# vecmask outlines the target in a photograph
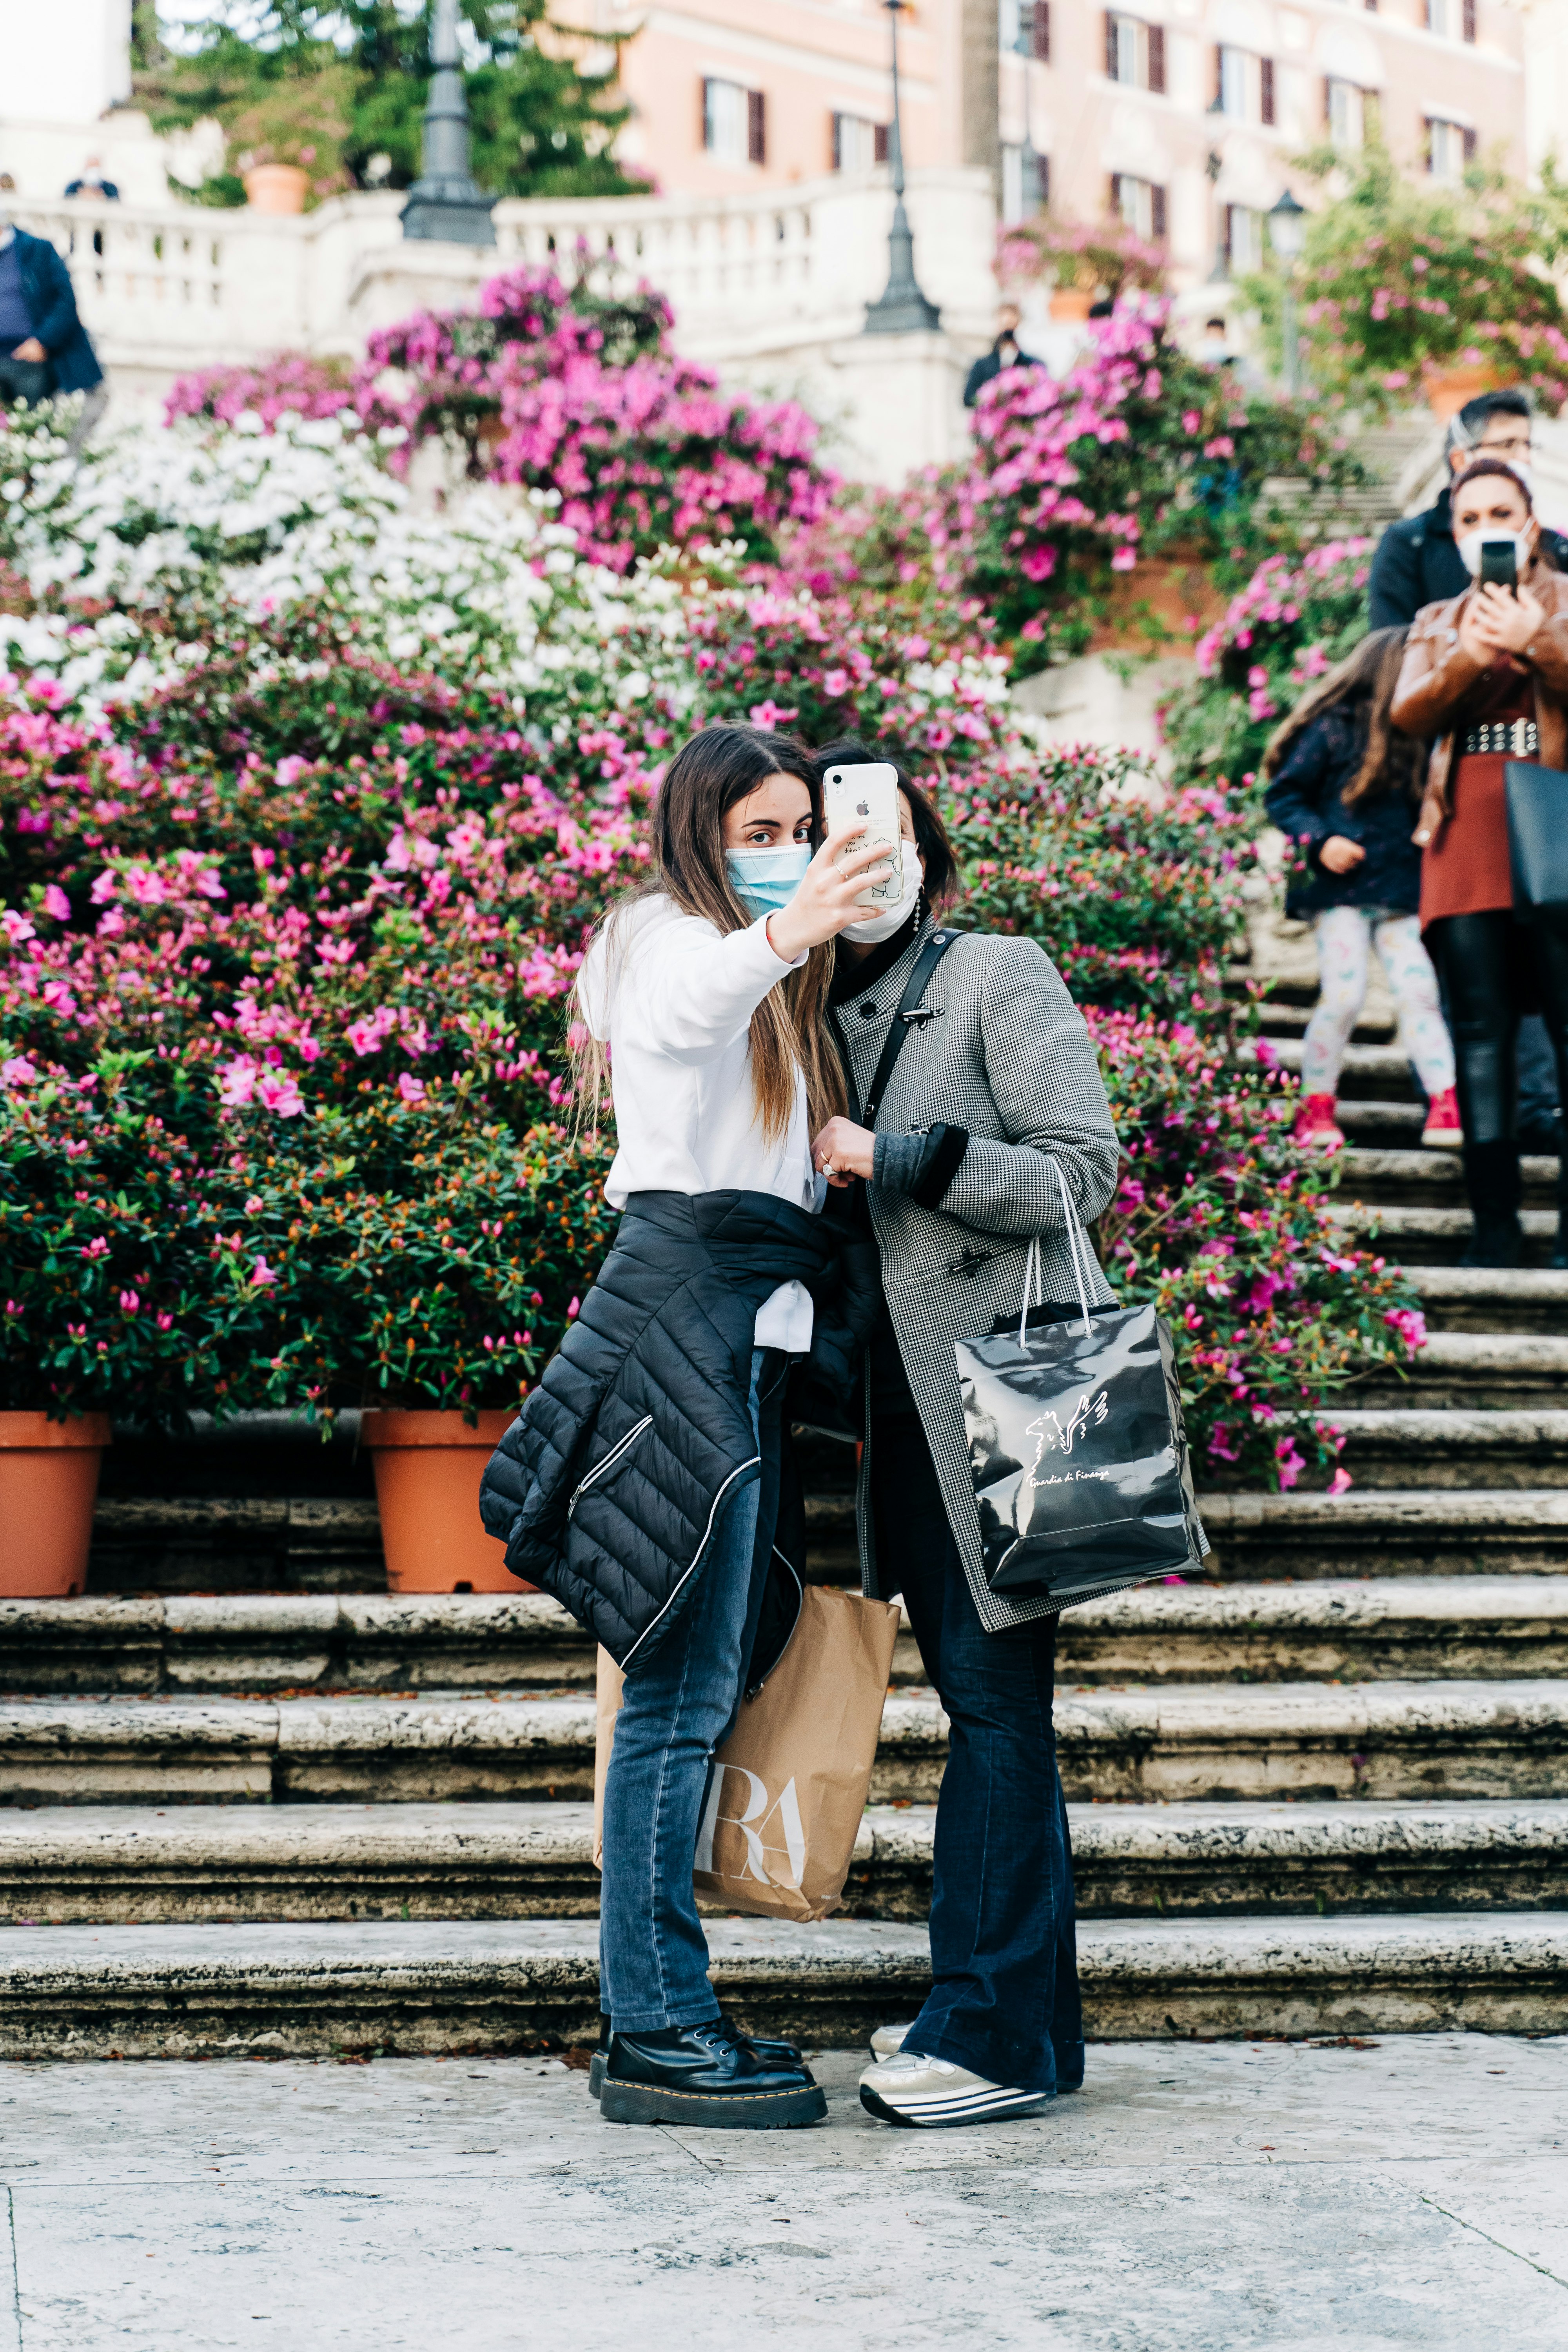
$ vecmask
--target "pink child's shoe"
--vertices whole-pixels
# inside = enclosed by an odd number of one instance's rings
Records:
[[[1342,1149],[1346,1139],[1335,1118],[1335,1097],[1321,1094],[1308,1097],[1300,1103],[1294,1121],[1293,1137],[1299,1144],[1328,1150]]]
[[[1456,1090],[1450,1087],[1432,1097],[1421,1138],[1422,1145],[1433,1148],[1456,1149],[1462,1145],[1463,1134]]]

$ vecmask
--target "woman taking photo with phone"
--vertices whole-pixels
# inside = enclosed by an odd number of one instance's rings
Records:
[[[1443,983],[1457,1062],[1457,1084],[1475,1238],[1462,1263],[1475,1266],[1517,1266],[1522,1259],[1519,1151],[1515,1135],[1515,1037],[1523,1013],[1540,1010],[1553,1047],[1563,1100],[1568,1101],[1568,924],[1535,914],[1528,923],[1514,918],[1504,772],[1510,758],[1568,771],[1568,583],[1542,554],[1529,489],[1502,460],[1481,457],[1459,474],[1452,491],[1454,539],[1476,584],[1458,596],[1422,609],[1412,626],[1391,710],[1396,728],[1433,741],[1416,838],[1423,850],[1420,913],[1423,935]],[[1568,1165],[1559,1174],[1559,1223],[1553,1265],[1568,1267]],[[1568,778],[1563,775],[1563,823],[1568,827]]]
[[[1046,1301],[1078,1297],[1053,1160],[1086,1225],[1100,1214],[1115,1190],[1119,1150],[1095,1054],[1066,986],[1034,940],[944,932],[937,918],[958,887],[955,857],[935,810],[902,771],[897,772],[903,886],[894,903],[840,931],[831,998],[854,1106],[816,1133],[815,1160],[837,1193],[829,1210],[875,1233],[885,1301],[870,1343],[858,1517],[868,1593],[888,1600],[901,1591],[927,1672],[950,1719],[950,1748],[937,1815],[931,1921],[932,1990],[912,2028],[879,2034],[861,2084],[863,2104],[880,2119],[905,2125],[954,2126],[1032,2111],[1082,2081],[1084,2060],[1075,1951],[1070,1848],[1052,1729],[1056,1603],[992,1592],[985,1578],[953,1342],[1021,1313],[1030,1237],[1041,1235]],[[878,755],[849,740],[817,754],[818,774],[857,771]],[[1095,1266],[1094,1301],[1112,1297]],[[901,1038],[889,1075],[884,1055]]]
[[[774,1552],[789,1361],[807,1353],[830,1387],[847,1394],[875,1307],[847,1302],[842,1239],[820,1214],[809,1139],[843,1103],[842,1076],[823,1022],[834,937],[863,914],[856,896],[888,867],[884,851],[814,842],[818,792],[808,755],[790,738],[715,727],[691,740],[672,761],[653,809],[654,877],[647,889],[612,910],[593,942],[576,984],[579,1059],[588,1101],[600,1100],[607,1057],[619,1146],[605,1189],[624,1216],[611,1252],[562,1344],[486,1471],[480,1507],[513,1572],[543,1585],[593,1631],[626,1675],[604,1797],[601,2004],[612,2022],[600,2096],[606,2120],[769,2128],[820,2120],[826,2102],[794,2047],[740,2035],[721,2016],[693,1894],[692,1868],[710,1760],[732,1722],[759,1634],[771,1599],[775,1653],[788,1641],[795,1612],[768,1591],[776,1568],[798,1603],[798,1582]]]

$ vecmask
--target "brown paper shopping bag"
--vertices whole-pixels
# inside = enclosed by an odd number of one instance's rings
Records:
[[[868,1796],[900,1620],[900,1607],[828,1587],[807,1586],[796,1631],[784,1656],[755,1698],[742,1703],[737,1726],[717,1757],[700,1829],[693,1880],[697,1892],[732,1911],[805,1921],[825,1917],[838,1907]],[[603,1791],[623,1681],[611,1658],[600,1650],[597,1678],[595,1859],[602,1867]]]

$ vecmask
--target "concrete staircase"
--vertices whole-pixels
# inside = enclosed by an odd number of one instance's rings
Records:
[[[1093,2034],[1332,2033],[1446,2027],[1562,2032],[1568,2023],[1568,1275],[1463,1273],[1455,1264],[1467,1225],[1453,1162],[1423,1151],[1405,1067],[1374,1022],[1359,1037],[1348,1078],[1339,1218],[1413,1263],[1434,1337],[1406,1381],[1380,1377],[1331,1412],[1356,1485],[1347,1496],[1211,1494],[1204,1506],[1215,1549],[1205,1582],[1146,1588],[1068,1614],[1058,1643],[1058,1732],[1074,1830],[1084,1983]],[[350,1440],[304,1444],[290,1425],[254,1423],[174,1455],[150,1442],[112,1456],[88,1598],[0,1606],[0,2053],[20,2055],[475,2050],[587,2040],[597,2029],[591,1836],[594,1653],[574,1621],[544,1596],[389,1598],[380,1573],[374,1500]],[[900,1643],[874,1784],[839,1918],[810,1927],[716,1918],[715,1975],[738,2014],[826,2042],[918,2005],[945,1726],[908,1634]],[[820,1463],[812,1501],[813,1573],[842,1577],[852,1562],[846,1462]],[[1266,1015],[1282,1055],[1297,1051],[1305,1006],[1285,1003]],[[1555,1167],[1529,1171],[1543,1243]]]

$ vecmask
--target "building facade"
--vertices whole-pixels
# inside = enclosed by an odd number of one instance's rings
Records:
[[[1563,15],[1562,0],[1129,0],[1110,10],[1076,0],[915,0],[899,12],[905,155],[911,164],[986,166],[1003,219],[1018,219],[1043,205],[1085,220],[1113,211],[1169,245],[1176,286],[1192,289],[1252,267],[1260,256],[1263,216],[1289,184],[1310,199],[1310,184],[1290,171],[1290,157],[1323,142],[1353,152],[1376,121],[1402,164],[1439,180],[1457,178],[1471,157],[1494,154],[1514,173],[1539,160],[1545,140],[1527,129],[1525,49]],[[622,77],[636,114],[621,150],[666,193],[731,194],[864,169],[885,155],[890,98],[888,5],[879,0],[686,0],[679,8],[635,0],[580,0],[580,22],[625,35]]]

